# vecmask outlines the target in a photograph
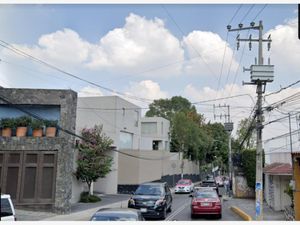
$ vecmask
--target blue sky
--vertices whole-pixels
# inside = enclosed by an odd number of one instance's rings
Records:
[[[78,4],[76,5],[63,4],[61,5],[0,5],[0,12],[5,15],[5,20],[0,21],[1,25],[6,30],[2,34],[2,38],[13,43],[23,43],[34,44],[42,34],[50,33],[63,28],[69,28],[75,30],[85,39],[91,42],[97,42],[99,38],[115,27],[123,27],[125,17],[132,13],[144,16],[149,19],[158,17],[166,21],[166,27],[172,31],[172,33],[178,37],[183,36],[173,22],[168,16],[162,5],[136,5],[132,4],[120,5],[105,5],[107,4],[91,5]],[[186,34],[193,30],[204,30],[216,32],[225,38],[226,32],[226,25],[232,17],[239,5],[234,4],[214,5],[204,5],[200,4],[196,5],[186,5],[182,4],[178,5],[166,5],[165,6],[176,22]],[[287,18],[293,17],[294,12],[297,8],[297,5],[291,4],[282,4],[280,5],[268,5],[258,19],[264,20],[265,28],[267,30],[282,22]],[[232,23],[234,25],[240,22],[248,10],[253,5],[245,3]],[[256,4],[253,9],[248,15],[243,22],[248,24],[265,4]]]
[[[58,67],[86,79],[118,91],[144,98],[154,99],[182,95],[192,101],[206,100],[218,97],[248,93],[255,97],[254,87],[242,86],[242,81],[249,81],[249,73],[242,73],[242,68],[253,64],[256,53],[257,45],[253,43],[253,50],[249,51],[247,45],[243,52],[243,43],[239,51],[235,51],[236,33],[230,33],[226,43],[227,25],[239,6],[235,4],[193,5],[180,4],[174,5],[143,5],[121,4],[107,5],[63,4],[59,5],[0,5],[0,39],[12,44],[17,48]],[[271,62],[275,64],[275,81],[267,86],[267,91],[272,91],[299,79],[299,70],[300,44],[297,38],[297,5],[293,4],[270,5],[269,4],[255,21],[264,20],[264,32],[272,34],[272,47],[270,52],[264,52],[265,58],[271,57]],[[111,94],[106,91],[67,77],[62,74],[16,55],[0,47],[0,85],[7,87],[46,88],[70,88],[84,95]],[[265,4],[246,4],[241,7],[231,24],[234,28],[241,22],[248,25]],[[251,107],[252,102],[248,97],[224,101],[217,101],[216,104],[225,103],[235,106]],[[233,112],[238,120],[248,115],[249,110],[236,108]],[[200,112],[206,113],[207,118],[212,118],[212,108],[199,107]],[[285,96],[298,90],[294,88],[281,96]],[[242,32],[241,36],[246,37],[248,32]],[[220,69],[224,57],[223,71]],[[134,102],[139,105],[146,106],[141,102]],[[218,80],[221,73],[220,86]],[[227,47],[224,55],[225,43]],[[277,97],[268,101],[275,101]],[[256,37],[255,32],[250,33]]]

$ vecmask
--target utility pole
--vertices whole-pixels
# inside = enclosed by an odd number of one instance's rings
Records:
[[[233,123],[231,122],[230,115],[230,106],[225,104],[223,105],[221,105],[217,106],[213,105],[214,111],[214,118],[215,120],[218,116],[221,120],[223,116],[225,118],[225,120],[224,127],[228,134],[228,173],[230,181],[230,187],[232,187],[233,177],[233,171],[232,158],[231,139],[231,133],[233,129]],[[219,115],[215,114],[215,109],[218,108],[227,108],[227,115],[225,112],[224,116],[222,113]],[[231,194],[232,189],[229,193],[230,196]]]
[[[249,49],[251,50],[252,46],[252,42],[258,42],[258,65],[255,59],[255,65],[251,65],[250,69],[244,69],[244,71],[250,71],[251,77],[251,82],[247,83],[243,82],[243,84],[250,85],[257,85],[257,91],[256,89],[257,97],[257,107],[256,114],[257,118],[256,127],[257,132],[256,165],[256,186],[255,184],[256,200],[255,208],[256,214],[256,220],[263,220],[263,158],[262,135],[262,131],[263,127],[262,122],[263,122],[262,99],[262,95],[265,91],[267,81],[268,82],[272,82],[274,77],[274,66],[270,64],[270,60],[268,60],[269,64],[264,66],[263,57],[263,48],[262,43],[267,41],[269,51],[271,44],[271,38],[270,34],[267,39],[263,39],[263,25],[262,21],[259,21],[259,25],[256,26],[254,22],[250,22],[250,27],[243,27],[243,24],[239,24],[239,28],[235,29],[231,29],[230,25],[226,26],[229,32],[233,31],[252,30],[259,30],[259,35],[258,39],[253,39],[251,34],[248,39],[241,39],[238,34],[237,39],[237,43],[238,49],[240,41],[244,41],[249,42]]]

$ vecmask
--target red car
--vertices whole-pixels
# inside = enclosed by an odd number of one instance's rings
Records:
[[[222,206],[221,201],[216,191],[212,189],[205,189],[201,190],[196,191],[192,197],[191,208],[191,217],[193,218],[197,215],[216,215],[219,219],[222,218]]]

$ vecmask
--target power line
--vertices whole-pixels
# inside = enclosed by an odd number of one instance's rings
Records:
[[[289,88],[299,83],[300,83],[300,80],[297,80],[299,81],[294,81],[296,82],[292,83],[285,87],[280,88],[278,91],[272,92],[268,94],[264,95],[264,97],[266,97],[272,95],[277,94],[284,90]]]
[[[268,5],[269,4],[265,4],[261,10],[257,13],[253,20],[254,22],[257,18],[263,11]]]
[[[46,120],[40,116],[39,115],[26,110],[13,103],[5,97],[1,95],[0,94],[0,99],[9,105],[15,108],[32,117],[38,120],[42,121]],[[111,149],[112,151],[117,152],[124,155],[134,158],[146,160],[153,160],[155,161],[173,157],[173,156],[162,157],[158,158],[150,158],[132,155],[115,149]],[[93,142],[67,129],[62,128],[61,126],[57,125],[57,129],[60,130],[65,133],[78,138],[87,142],[94,144]]]
[[[253,97],[249,94],[241,94],[237,95],[231,96],[219,98],[206,100],[201,101],[192,103],[192,104],[196,105],[202,103],[211,102],[221,100],[233,98],[244,96],[249,96],[254,104],[255,104]]]
[[[246,14],[244,16],[240,22],[241,24],[244,20],[252,10],[254,8],[255,4],[252,4],[252,5],[248,10]]]
[[[31,55],[25,52],[14,47],[8,43],[2,40],[0,40],[0,42],[5,43],[3,44],[0,43],[1,47],[2,46],[17,54],[30,59],[41,64],[64,74],[68,76],[92,85],[98,87],[107,91],[121,95],[136,100],[149,103],[149,101],[151,102],[155,99],[150,99],[142,98],[127,94],[114,90],[110,88],[105,87],[96,83],[82,78],[78,76],[71,73],[65,71],[55,66],[50,64]]]
[[[220,87],[221,79],[223,71],[224,64],[225,58],[227,47],[228,38],[229,32],[227,31],[224,50],[222,61],[220,73],[218,81],[217,89],[216,98],[218,97],[218,92]],[[240,4],[233,16],[228,23],[229,24],[231,23],[241,8],[242,6],[242,4]],[[227,82],[226,80],[226,82],[225,85]]]
[[[188,43],[202,60],[205,64],[211,73],[216,77],[217,77],[216,73],[213,71],[209,65],[205,60],[198,50],[187,40]],[[166,13],[173,22],[177,28],[181,33],[183,35],[185,35],[183,31],[172,16],[164,5],[161,5],[161,6],[165,11]]]
[[[270,138],[263,141],[264,143],[265,141],[265,143],[270,141],[279,139],[285,137],[289,136],[290,134],[290,132],[283,134]],[[299,131],[300,130],[295,130],[291,132],[292,135],[298,133]]]
[[[240,4],[236,11],[230,20],[228,24],[232,24],[231,23],[242,7],[244,5]]]
[[[273,154],[277,152],[275,151],[282,149],[282,148],[287,146],[287,144],[281,146],[280,147],[272,148],[273,149],[269,151],[263,154],[266,154],[264,155]],[[282,152],[278,152],[281,153],[289,153],[290,155],[290,151],[286,151]],[[296,141],[292,143],[292,145],[298,143],[298,141]]]

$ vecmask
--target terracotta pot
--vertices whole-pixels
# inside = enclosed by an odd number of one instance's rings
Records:
[[[56,135],[56,127],[47,127],[46,130],[46,137],[55,137]]]
[[[27,127],[17,127],[16,132],[16,136],[19,137],[25,137],[27,133]]]
[[[40,129],[34,129],[32,133],[32,136],[35,137],[42,137],[43,133],[43,131],[40,127]]]
[[[12,133],[12,129],[10,128],[3,128],[2,131],[2,136],[5,137],[11,137]]]

